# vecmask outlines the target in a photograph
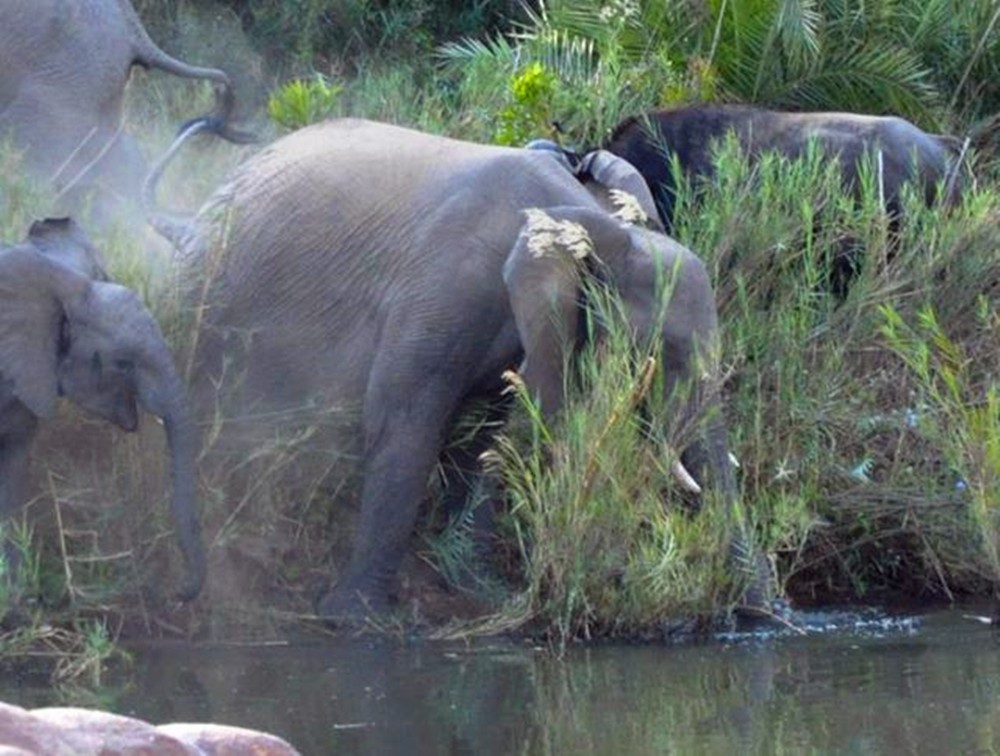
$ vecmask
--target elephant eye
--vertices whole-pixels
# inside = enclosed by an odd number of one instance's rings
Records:
[[[134,362],[131,360],[123,358],[119,358],[115,360],[114,365],[116,369],[124,373],[130,373],[134,370],[135,366]]]

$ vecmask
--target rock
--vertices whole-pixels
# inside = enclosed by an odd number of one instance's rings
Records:
[[[0,756],[297,756],[298,752],[282,738],[253,730],[223,725],[178,723],[155,726],[138,719],[101,711],[69,707],[57,707],[28,710],[0,702]]]
[[[159,731],[153,726],[141,720],[96,710],[66,707],[34,709],[30,713],[32,717],[58,728],[77,754],[99,754],[103,756],[201,756],[195,748]]]
[[[40,721],[34,717],[25,709],[0,702],[0,745],[10,754],[24,753],[33,754],[43,754],[54,756],[73,756],[75,752],[69,742],[65,740],[57,727]]]
[[[272,735],[248,729],[224,725],[189,723],[174,723],[158,726],[159,731],[195,748],[197,752],[206,756],[241,756],[246,753],[255,756],[296,756],[298,752],[284,740]]]

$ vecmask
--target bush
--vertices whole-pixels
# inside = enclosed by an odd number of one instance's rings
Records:
[[[312,79],[297,79],[287,83],[272,94],[268,102],[268,115],[277,125],[292,130],[323,120],[333,114],[337,104],[338,96],[343,88],[317,73]]]

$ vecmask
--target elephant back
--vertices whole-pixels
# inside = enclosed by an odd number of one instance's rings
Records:
[[[513,235],[520,226],[522,207],[565,205],[599,206],[573,175],[546,156],[533,151],[476,144],[360,119],[334,119],[296,131],[278,140],[245,162],[199,211],[186,254],[199,264],[225,246],[219,262],[236,289],[245,289],[244,273],[260,276],[261,266],[273,266],[276,275],[288,264],[285,251],[293,244],[299,259],[305,256],[303,248],[316,248],[316,254],[350,266],[351,240],[368,240],[365,265],[384,252],[413,266],[445,226],[450,236],[461,235],[455,229],[467,226],[472,239],[485,219],[510,224]],[[396,241],[391,248],[375,240]]]

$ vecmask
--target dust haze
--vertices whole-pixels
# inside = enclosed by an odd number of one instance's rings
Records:
[[[43,425],[32,454],[32,501],[24,512],[36,531],[35,544],[49,570],[60,572],[76,602],[97,602],[106,593],[125,627],[152,634],[181,632],[202,637],[270,637],[282,616],[311,613],[313,595],[332,579],[330,563],[347,555],[351,537],[349,522],[338,513],[352,511],[356,441],[346,429],[352,412],[346,408],[312,409],[283,418],[254,418],[254,408],[234,406],[225,388],[215,395],[202,389],[195,410],[203,436],[199,475],[202,534],[208,556],[208,578],[200,600],[184,608],[169,600],[182,570],[169,518],[169,459],[161,425],[145,414],[138,434],[125,434],[63,402],[56,419]],[[206,136],[186,145],[158,187],[158,208],[190,217],[235,166],[277,135],[265,116],[266,96],[277,80],[251,46],[232,10],[184,7],[175,18],[164,18],[156,3],[135,3],[151,37],[164,51],[191,64],[224,69],[234,82],[240,125],[260,134],[262,144],[240,147]],[[182,374],[188,372],[189,351],[198,327],[187,310],[173,262],[175,251],[146,224],[139,198],[129,198],[115,223],[105,228],[80,220],[102,253],[112,277],[140,292],[160,322]],[[210,84],[134,67],[126,93],[125,131],[136,139],[149,166],[170,146],[181,123],[212,110],[215,100]],[[26,227],[19,220],[7,219],[8,235],[22,237]],[[53,214],[43,196],[33,205],[37,215]]]

